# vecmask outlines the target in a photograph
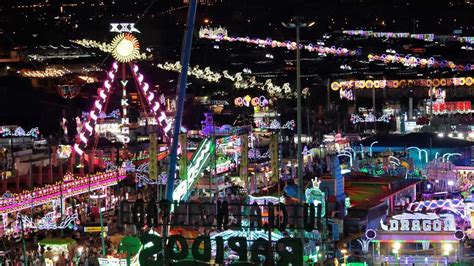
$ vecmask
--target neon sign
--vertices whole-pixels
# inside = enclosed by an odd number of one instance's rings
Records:
[[[140,31],[139,30],[135,28],[135,23],[110,23],[110,32],[125,33],[134,33],[132,32],[140,33]]]
[[[181,201],[186,198],[186,196],[190,193],[190,189],[198,179],[204,168],[207,164],[211,155],[212,142],[208,139],[205,139],[196,152],[193,160],[187,170],[188,174],[188,178],[180,182],[173,192],[173,200]]]
[[[456,228],[454,216],[450,214],[441,217],[433,213],[424,214],[420,213],[404,213],[402,214],[393,216],[389,221],[388,225],[385,224],[381,218],[380,222],[381,228],[386,231],[412,231],[417,232],[421,231],[428,232],[434,231],[435,232],[446,231],[450,231],[454,232]]]

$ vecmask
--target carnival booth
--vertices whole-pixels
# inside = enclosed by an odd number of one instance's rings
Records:
[[[446,265],[451,262],[457,261],[459,250],[459,241],[464,238],[464,233],[460,230],[456,230],[456,223],[453,214],[417,213],[404,213],[389,218],[387,222],[380,220],[380,229],[377,231],[370,229],[366,231],[366,238],[373,243],[372,248],[372,253],[375,265],[382,263],[396,264],[398,263],[410,265],[414,264],[419,265],[435,265],[439,264]]]
[[[76,241],[70,238],[46,238],[38,242],[39,249],[40,253],[43,248],[44,252],[43,255],[45,259],[46,265],[54,265],[58,260],[60,256],[64,253],[67,258],[69,256],[70,252],[74,252],[75,247],[77,246]]]

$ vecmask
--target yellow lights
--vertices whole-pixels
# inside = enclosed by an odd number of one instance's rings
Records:
[[[87,83],[93,83],[98,82],[97,78],[88,76],[80,75],[82,76],[78,76],[78,78],[86,82]]]
[[[452,250],[453,248],[452,244],[450,243],[446,243],[444,244],[443,245],[443,252],[445,256],[448,256]]]
[[[61,77],[68,73],[70,73],[70,71],[64,68],[62,69],[51,68],[47,68],[44,70],[35,70],[37,71],[29,70],[22,70],[20,74],[24,77],[33,78],[56,78]]]
[[[401,243],[399,242],[394,242],[393,245],[394,250],[399,250],[401,247]]]
[[[457,77],[455,78],[445,78],[423,79],[412,79],[390,80],[359,80],[337,81],[332,82],[330,86],[333,91],[337,91],[341,89],[354,89],[391,88],[395,89],[400,88],[411,88],[413,87],[430,88],[446,87],[444,86],[455,87],[470,86],[474,84],[474,77]]]
[[[224,70],[220,73],[211,71],[208,66],[203,69],[198,66],[193,67],[189,66],[188,75],[193,76],[199,79],[203,79],[209,82],[217,83],[224,79],[230,80],[236,89],[251,89],[255,88],[266,91],[268,92],[269,96],[279,98],[296,98],[296,92],[291,88],[289,83],[284,83],[282,86],[274,85],[271,79],[267,79],[263,82],[258,80],[255,76],[242,75],[244,73],[238,72],[233,75],[229,74],[228,70]],[[171,63],[166,61],[164,64],[157,64],[158,68],[170,71],[179,72],[181,71],[181,66],[180,62]],[[302,89],[302,96],[306,98],[309,94],[309,88]]]
[[[125,33],[127,34],[120,34],[115,37],[111,42],[112,50],[112,54],[115,59],[119,62],[123,63],[127,63],[140,58],[140,54],[139,49],[140,48],[138,40],[131,34]]]
[[[392,253],[396,255],[398,255],[401,247],[401,243],[399,242],[394,242],[393,245]]]
[[[120,34],[115,37],[110,44],[102,42],[103,43],[92,40],[85,39],[79,40],[71,40],[71,42],[82,46],[88,48],[93,48],[101,50],[102,52],[111,53],[117,61],[122,62],[115,57],[118,56],[121,58],[128,58],[133,57],[129,62],[135,60],[143,60],[148,59],[152,56],[148,56],[144,53],[140,54],[139,49],[139,44],[137,39],[131,34],[127,33],[128,34]]]
[[[112,46],[113,47],[111,44],[103,43],[98,42],[93,40],[81,39],[83,40],[71,40],[71,42],[82,46],[88,48],[96,48],[104,52],[108,52],[109,54],[112,50]]]

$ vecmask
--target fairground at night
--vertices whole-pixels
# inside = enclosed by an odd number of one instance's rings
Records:
[[[297,0],[285,1],[253,0],[0,0],[0,266],[66,266],[245,265],[283,266],[394,265],[420,266],[437,265],[474,265],[474,123],[472,103],[474,92],[474,3],[469,0],[334,0]]]

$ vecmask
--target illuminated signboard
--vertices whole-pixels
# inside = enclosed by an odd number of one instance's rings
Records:
[[[132,32],[140,33],[140,31],[139,30],[135,28],[135,23],[110,23],[110,32],[123,33],[134,33]]]
[[[454,217],[452,214],[446,214],[438,216],[437,214],[433,213],[421,214],[423,213],[404,213],[402,214],[393,216],[388,222],[388,224],[385,224],[382,219],[380,222],[381,228],[385,231],[402,231],[421,232],[419,231],[428,232],[434,232],[449,231],[454,232],[456,229]]]
[[[84,228],[84,232],[91,233],[97,232],[101,232],[101,226],[85,226]],[[104,233],[108,231],[108,227],[107,226],[103,226]]]

